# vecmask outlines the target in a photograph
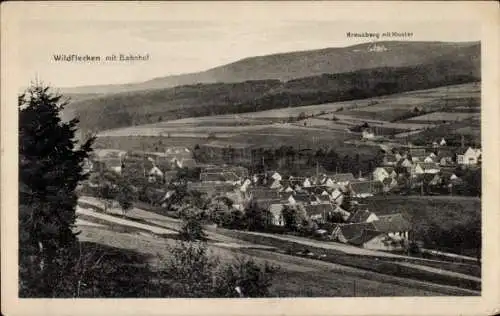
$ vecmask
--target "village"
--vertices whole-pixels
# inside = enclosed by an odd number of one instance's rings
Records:
[[[414,236],[411,222],[400,213],[377,214],[365,206],[364,199],[377,196],[427,195],[480,195],[480,183],[474,183],[481,168],[481,149],[469,147],[454,148],[448,147],[445,138],[441,138],[426,147],[421,146],[403,145],[383,153],[371,172],[355,174],[347,172],[329,172],[316,161],[312,168],[303,167],[292,173],[284,167],[279,170],[268,170],[265,165],[263,150],[252,145],[226,142],[216,140],[195,148],[179,146],[166,148],[164,152],[125,151],[105,149],[96,151],[92,159],[88,161],[87,170],[90,174],[101,173],[105,170],[135,179],[137,191],[141,191],[140,186],[147,187],[141,196],[143,201],[160,208],[168,208],[179,185],[183,184],[188,192],[196,192],[213,201],[224,199],[227,212],[236,211],[243,215],[251,205],[266,213],[263,231],[297,233],[317,239],[339,242],[374,250],[407,252],[418,247],[419,236]],[[373,134],[363,131],[362,140],[371,139]],[[96,188],[100,185],[89,181],[88,186]],[[259,162],[259,171],[254,167],[255,161]],[[206,218],[214,218],[210,213]]]

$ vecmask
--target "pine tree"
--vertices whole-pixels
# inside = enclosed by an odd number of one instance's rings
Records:
[[[19,212],[19,236],[20,286],[21,294],[34,295],[45,297],[54,295],[55,288],[60,279],[55,276],[63,265],[61,256],[74,247],[76,240],[73,230],[76,217],[75,212],[77,197],[75,190],[79,182],[85,178],[82,168],[84,159],[88,157],[94,138],[90,138],[76,149],[75,133],[77,129],[78,120],[74,119],[68,122],[63,122],[60,117],[60,112],[67,103],[62,101],[62,96],[51,93],[49,88],[37,83],[28,88],[18,99],[19,113],[19,185],[20,189]]]

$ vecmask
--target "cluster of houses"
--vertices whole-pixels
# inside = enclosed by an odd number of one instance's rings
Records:
[[[452,151],[444,149],[434,150],[428,151],[422,148],[410,148],[402,153],[397,151],[385,155],[382,164],[374,169],[372,179],[382,182],[385,191],[389,191],[409,180],[413,183],[425,183],[432,186],[440,186],[438,185],[450,186],[459,185],[463,183],[462,179],[453,171],[458,167],[466,168],[479,166],[481,163],[481,149],[469,148],[459,151],[454,159]],[[443,138],[441,145],[445,142]]]
[[[410,224],[401,214],[377,215],[367,210],[360,209],[359,205],[346,210],[342,206],[347,195],[355,200],[389,192],[408,183],[408,179],[417,183],[423,179],[429,185],[455,185],[463,181],[452,171],[459,165],[466,167],[481,165],[481,150],[470,147],[458,153],[447,150],[443,138],[432,151],[416,147],[386,153],[381,164],[368,175],[356,177],[351,173],[329,173],[324,170],[317,170],[303,173],[311,176],[298,176],[284,175],[277,171],[269,171],[258,174],[252,174],[244,167],[232,165],[215,165],[201,164],[193,159],[193,152],[185,147],[171,147],[160,153],[130,152],[111,150],[97,151],[85,167],[91,170],[97,164],[115,172],[121,173],[125,170],[143,175],[151,182],[167,183],[176,176],[179,168],[201,168],[199,179],[187,182],[188,190],[195,190],[213,197],[222,196],[229,198],[233,203],[233,207],[243,211],[250,201],[255,201],[260,208],[268,210],[271,217],[271,222],[276,226],[284,226],[283,210],[288,207],[300,210],[306,218],[320,224],[336,223],[326,233],[331,240],[371,249],[388,250],[399,250],[407,245],[410,232]],[[158,202],[162,204],[173,195],[172,191],[159,190]]]

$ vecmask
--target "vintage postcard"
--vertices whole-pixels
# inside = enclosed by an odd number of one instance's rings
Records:
[[[90,2],[4,3],[2,7],[2,155],[1,159],[2,247],[2,312],[6,315],[351,315],[492,315],[499,312],[499,208],[498,4],[491,2],[388,2],[296,2],[158,2],[116,3]]]

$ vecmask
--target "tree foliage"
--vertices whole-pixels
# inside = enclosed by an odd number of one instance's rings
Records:
[[[41,296],[50,297],[54,294],[54,288],[58,279],[53,275],[65,270],[65,254],[75,246],[76,238],[73,230],[76,217],[75,212],[77,197],[75,190],[79,182],[85,178],[82,167],[84,159],[88,157],[94,138],[90,138],[78,146],[75,137],[78,121],[74,119],[67,122],[61,120],[60,113],[66,104],[60,95],[52,93],[48,87],[35,83],[18,97],[19,117],[19,182],[20,186],[19,213],[19,236],[20,292],[28,292],[35,287]]]
[[[173,297],[189,297],[193,298],[208,297],[263,297],[270,296],[269,290],[274,276],[279,268],[268,263],[258,264],[252,258],[238,257],[228,263],[223,263],[220,259],[209,252],[206,243],[200,243],[182,242],[170,248],[172,254],[165,263],[166,268],[160,272],[159,277],[161,281],[162,296]]]

